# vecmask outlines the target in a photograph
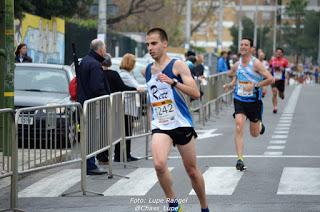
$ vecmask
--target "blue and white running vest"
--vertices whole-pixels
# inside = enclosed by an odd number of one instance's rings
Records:
[[[258,89],[254,88],[253,91],[245,91],[244,88],[249,82],[257,83],[262,81],[265,78],[254,70],[254,62],[256,59],[255,57],[251,57],[251,59],[246,67],[245,68],[242,64],[242,58],[240,58],[239,65],[236,72],[236,79],[237,77],[236,85],[234,91],[234,98],[240,101],[245,102],[254,102],[261,99],[262,91],[261,87]]]
[[[158,79],[158,74],[151,74],[151,68],[152,64],[149,64],[146,69],[146,73],[145,75],[147,83],[148,95],[148,100],[151,106],[152,110],[152,120],[151,127],[152,129],[171,130],[180,127],[193,127],[192,118],[186,103],[181,93],[174,87],[164,82],[160,82]],[[180,76],[178,77],[173,74],[172,70],[176,59],[172,59],[164,69],[161,73],[165,74],[171,78],[175,78],[182,83],[182,80]]]

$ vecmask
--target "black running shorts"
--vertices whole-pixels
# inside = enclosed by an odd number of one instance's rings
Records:
[[[194,129],[193,127],[181,127],[174,129],[170,130],[166,130],[156,129],[152,130],[152,134],[159,133],[168,134],[173,141],[173,144],[174,146],[178,144],[179,145],[184,145],[190,142],[193,136],[195,137],[193,138],[197,138],[197,134]]]
[[[271,85],[273,89],[275,86],[278,90],[278,91],[283,93],[285,89],[285,80],[276,80],[275,83],[274,83]]]
[[[233,115],[235,119],[235,115],[238,114],[244,114],[250,121],[255,123],[262,119],[262,107],[263,105],[261,100],[254,102],[243,102],[236,99],[234,99],[234,105],[235,111]]]

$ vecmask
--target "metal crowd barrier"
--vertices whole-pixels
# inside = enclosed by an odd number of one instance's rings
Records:
[[[123,140],[123,144],[122,153],[124,160],[122,161],[127,162],[126,145],[126,141],[129,140],[138,138],[143,137],[146,139],[145,144],[145,154],[144,158],[148,159],[149,155],[148,154],[149,135],[151,135],[151,130],[149,120],[147,104],[147,92],[127,91],[122,93],[122,103],[124,107],[124,113],[123,117],[124,117],[123,123],[124,123],[122,130]],[[127,127],[127,132],[125,133],[126,129]]]
[[[103,195],[103,194],[87,190],[86,175],[87,169],[87,165],[86,160],[98,154],[108,150],[111,146],[110,135],[112,132],[111,118],[110,113],[111,103],[109,95],[103,96],[91,99],[85,101],[83,107],[83,120],[81,133],[80,137],[83,138],[81,148],[81,158],[82,162],[81,167],[81,191],[85,196],[87,192],[99,195]],[[68,194],[76,193],[77,192],[72,192]],[[109,167],[113,164],[109,163]]]
[[[123,163],[127,163],[126,144],[126,140],[146,137],[146,149],[145,157],[148,158],[148,140],[151,133],[149,119],[150,115],[147,106],[147,92],[127,91],[99,97],[85,101],[83,111],[79,103],[25,108],[16,111],[15,122],[9,121],[7,125],[12,124],[13,131],[12,138],[12,147],[11,168],[9,158],[6,154],[11,151],[3,151],[2,159],[0,164],[1,172],[0,178],[12,176],[11,203],[11,207],[14,208],[17,201],[17,179],[19,174],[40,170],[81,161],[81,191],[85,196],[87,192],[86,177],[87,172],[86,161],[87,159],[105,151],[109,151],[109,167],[108,178],[112,178],[114,174],[112,171],[112,161],[113,149],[116,144],[120,143],[120,158]],[[214,112],[218,113],[222,104],[232,102],[232,92],[225,93],[223,89],[223,84],[230,81],[225,73],[211,76],[207,79],[207,85],[198,84],[203,94],[201,99],[190,102],[190,110],[194,113],[200,110],[199,120],[203,125],[212,112],[212,108],[215,108]],[[0,114],[13,114],[13,110],[1,110]],[[5,125],[3,129],[9,129]],[[8,145],[1,145],[8,148]]]
[[[223,88],[223,84],[231,82],[231,78],[228,77],[226,72],[224,73],[220,73],[212,75],[205,79],[206,84],[203,83],[203,79],[197,79],[196,81],[198,87],[203,94],[199,100],[194,100],[189,102],[190,110],[195,118],[195,113],[198,113],[198,121],[204,126],[206,121],[207,121],[211,118],[212,114],[218,115],[219,112],[224,104],[228,105],[232,103],[232,97],[233,91],[225,92]]]
[[[17,180],[18,175],[17,170],[17,149],[14,141],[15,139],[14,111],[11,109],[0,109],[0,131],[1,135],[0,140],[0,180],[6,178],[10,177],[10,207],[6,209],[0,209],[0,211],[10,211],[8,210],[17,211],[24,211],[16,208],[17,204],[17,183],[13,183],[18,181]]]
[[[54,167],[81,161],[80,152],[79,122],[83,117],[81,105],[78,103],[70,103],[72,104],[67,104],[33,107],[18,109],[15,115],[16,139],[16,143],[18,150],[18,173],[21,174]]]

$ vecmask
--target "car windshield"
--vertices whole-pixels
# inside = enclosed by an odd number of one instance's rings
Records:
[[[31,91],[38,92],[43,92],[64,93],[68,93],[68,79],[66,73],[63,71],[58,69],[38,67],[16,67],[15,71],[15,75],[14,84],[15,90]]]

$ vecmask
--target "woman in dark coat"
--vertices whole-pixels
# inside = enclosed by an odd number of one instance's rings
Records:
[[[19,44],[15,52],[16,57],[15,58],[15,62],[18,63],[30,63],[32,62],[32,58],[27,55],[27,45],[23,43],[22,43],[20,44]]]
[[[138,90],[136,88],[125,85],[118,72],[110,69],[109,68],[112,64],[110,55],[107,55],[105,59],[102,63],[102,67],[104,71],[104,75],[105,79],[109,85],[110,87],[110,91],[111,93],[127,91],[134,91]],[[131,141],[126,139],[127,162],[139,160],[138,159],[130,155],[131,149]],[[116,162],[120,162],[120,143],[115,144],[114,157],[114,161]],[[107,150],[102,158],[97,156],[97,158],[101,164],[102,163],[108,161],[108,157]],[[129,132],[128,125],[128,119],[129,118],[125,117],[125,127],[126,135],[127,137]]]

